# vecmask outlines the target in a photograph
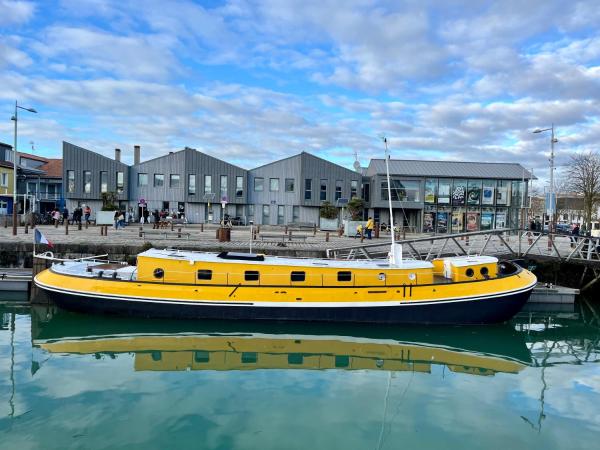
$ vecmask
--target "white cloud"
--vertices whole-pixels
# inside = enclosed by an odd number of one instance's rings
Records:
[[[0,27],[5,26],[22,24],[28,22],[33,17],[35,10],[34,2],[17,0],[0,0]]]

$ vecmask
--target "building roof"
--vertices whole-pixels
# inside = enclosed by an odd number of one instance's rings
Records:
[[[4,161],[0,161],[0,167],[8,168],[10,169],[14,169],[14,166],[12,162]]]
[[[39,169],[45,172],[48,177],[53,177],[62,178],[63,174],[63,160],[54,158],[52,159],[48,159],[48,162],[40,166]]]
[[[475,162],[437,161],[405,160],[389,160],[390,174],[396,175],[430,177],[468,178],[493,179],[536,179],[530,172],[518,163],[497,163]],[[372,159],[366,172],[367,176],[386,173],[385,159]]]

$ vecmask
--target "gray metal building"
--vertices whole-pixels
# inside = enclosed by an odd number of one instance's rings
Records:
[[[335,205],[337,200],[341,198],[349,199],[355,196],[360,196],[360,182],[362,178],[360,174],[305,152],[252,169],[248,173],[248,187],[249,219],[258,224],[269,224],[310,223],[319,224],[319,206],[326,200]]]
[[[510,163],[455,162],[449,161],[390,160],[389,165],[395,225],[408,227],[416,231],[436,232],[441,233],[484,230],[519,225],[520,215],[527,204],[528,189],[528,181],[533,178],[532,174],[519,164]],[[368,197],[369,213],[380,223],[390,224],[385,159],[372,159],[367,169],[363,180],[365,197]]]

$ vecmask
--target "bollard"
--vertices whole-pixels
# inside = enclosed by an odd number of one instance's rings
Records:
[[[292,232],[291,230],[289,231],[288,240],[291,241],[292,241]]]
[[[329,236],[330,238],[329,232],[326,232],[325,241],[328,242],[329,242]]]
[[[338,237],[341,237],[343,235],[344,229],[342,225],[339,229],[338,227]]]
[[[380,236],[380,229],[379,224],[376,224],[374,230],[374,236],[375,238],[379,238]]]
[[[181,227],[178,227],[178,233],[177,237],[180,238],[181,238]]]
[[[201,223],[200,231],[203,232],[204,232],[204,223]]]
[[[58,221],[59,223],[58,219],[55,219],[55,228],[58,228]]]
[[[260,225],[257,225],[256,232],[256,234],[260,234]]]
[[[316,224],[314,224],[313,229],[313,236],[316,236],[317,228]]]
[[[88,224],[90,223],[86,221],[85,226],[86,231],[88,228]]]
[[[78,223],[78,230],[81,231],[82,229],[82,223],[80,220]]]
[[[68,221],[66,221],[65,226],[65,235],[68,235],[69,233],[68,225]]]
[[[4,228],[7,228],[8,226],[8,221],[7,217],[5,217],[4,222]]]
[[[548,234],[547,248],[548,252],[552,252],[552,239],[553,239],[551,234]]]
[[[175,222],[171,221],[171,231],[174,231],[174,223]]]
[[[469,246],[469,236],[466,236],[465,243],[466,246]]]
[[[364,241],[365,236],[364,235],[363,231],[361,229],[361,243],[365,242]]]
[[[287,234],[288,232],[288,225],[285,225],[284,234]]]
[[[143,236],[143,227],[139,227],[139,237],[142,238]]]
[[[403,238],[401,239],[406,240],[406,230],[407,229],[403,228],[402,232],[403,234]]]
[[[28,234],[28,232],[29,224],[25,224],[25,228],[24,233],[27,234]]]
[[[102,226],[100,226],[100,235],[103,236],[104,234],[104,227]]]
[[[252,235],[252,240],[256,240],[256,232],[254,229]]]

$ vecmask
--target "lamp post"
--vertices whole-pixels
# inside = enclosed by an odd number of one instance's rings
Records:
[[[10,119],[14,121],[14,131],[13,166],[14,171],[13,178],[13,212],[12,216],[13,228],[13,235],[17,235],[17,214],[16,210],[17,204],[17,133],[18,113],[18,109],[20,109],[34,113],[38,112],[33,108],[26,108],[18,105],[18,101],[15,101],[15,111],[14,116]]]
[[[554,144],[559,141],[555,137],[554,124],[550,128],[542,129],[537,129],[532,132],[535,133],[540,133],[548,131],[551,131],[551,141],[550,139],[551,147],[550,164],[549,195],[550,199],[549,216],[549,231],[550,233],[554,231],[555,198],[554,187]]]

